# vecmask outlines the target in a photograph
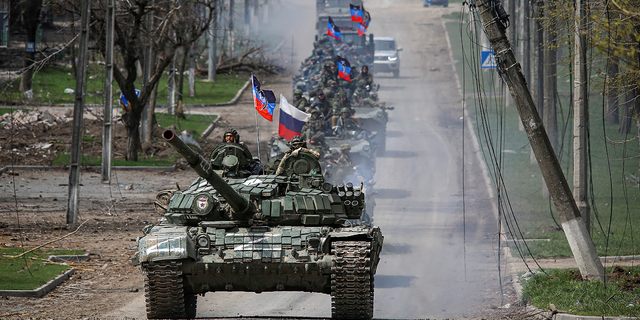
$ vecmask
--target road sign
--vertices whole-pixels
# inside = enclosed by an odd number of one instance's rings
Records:
[[[26,42],[26,52],[34,52],[35,50],[35,43],[33,42]]]
[[[484,69],[493,69],[497,68],[496,60],[495,59],[494,52],[491,50],[487,51],[481,51],[481,68]]]

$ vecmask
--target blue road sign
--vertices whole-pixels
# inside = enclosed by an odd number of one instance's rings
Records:
[[[489,50],[491,51],[481,51],[481,68],[484,69],[493,69],[497,68],[494,52],[494,51]]]
[[[33,42],[26,42],[26,52],[34,52],[35,50],[35,43]]]

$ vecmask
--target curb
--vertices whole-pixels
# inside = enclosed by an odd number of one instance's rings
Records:
[[[64,272],[63,274],[59,275],[38,288],[33,290],[0,290],[0,296],[6,296],[29,297],[33,297],[38,298],[42,297],[51,291],[56,287],[71,277],[76,272],[75,268],[71,268]]]

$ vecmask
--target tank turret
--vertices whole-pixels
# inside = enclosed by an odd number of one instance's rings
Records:
[[[184,157],[197,174],[208,182],[229,204],[233,210],[232,214],[235,219],[242,220],[249,219],[256,211],[251,202],[238,193],[230,186],[214,171],[209,162],[196,152],[194,151],[171,130],[165,130],[163,133],[163,138],[170,143],[172,147]]]

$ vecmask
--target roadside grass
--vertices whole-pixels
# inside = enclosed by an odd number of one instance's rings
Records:
[[[11,248],[13,249],[0,249],[0,290],[32,290],[37,288],[60,274],[71,267],[65,264],[53,263],[46,260],[49,255],[75,255],[84,254],[83,250],[43,250],[39,249],[18,258],[10,257],[17,256],[27,250]]]
[[[560,311],[576,315],[617,316],[636,317],[640,316],[640,289],[636,284],[633,288],[633,279],[610,280],[605,284],[598,281],[582,281],[579,271],[573,269],[556,269],[547,270],[548,274],[540,273],[535,275],[523,283],[523,298],[540,309],[548,310],[551,302]],[[629,277],[637,279],[640,275],[640,268],[626,268],[629,273]],[[607,268],[606,272],[610,273],[613,268]]]
[[[159,125],[164,128],[168,128],[174,125],[178,134],[179,133],[184,130],[192,130],[194,133],[194,137],[199,137],[206,129],[217,117],[216,115],[185,114],[185,119],[178,118],[173,115],[165,113],[161,113],[155,112],[156,118]]]
[[[75,90],[75,81],[72,76],[70,67],[62,66],[51,66],[43,69],[34,74],[32,88],[35,102],[54,104],[74,104],[74,94],[65,93],[66,88]],[[231,74],[217,74],[215,82],[208,82],[205,77],[196,76],[196,97],[192,98],[188,96],[187,80],[185,75],[183,94],[184,94],[183,104],[209,104],[229,102],[249,79],[249,75],[245,73],[233,73]],[[90,63],[87,72],[85,103],[90,104],[103,104],[104,86],[104,65],[96,63]],[[18,91],[20,77],[12,81],[11,86],[0,94],[0,100],[26,101],[22,93]],[[167,105],[167,85],[168,75],[165,71],[158,85],[158,94],[156,104]],[[113,93],[114,104],[117,104],[120,94],[118,83],[113,81]],[[142,88],[141,80],[136,80],[136,88]]]
[[[164,166],[168,167],[172,165],[175,160],[175,157],[168,160],[160,160],[156,157],[151,157],[147,159],[141,158],[142,154],[141,153],[138,161],[127,161],[123,159],[112,159],[111,163],[113,167],[114,166]],[[102,157],[91,156],[87,155],[83,155],[81,158],[81,166],[102,166]],[[70,155],[66,152],[57,155],[52,161],[51,166],[69,166],[69,161]]]
[[[474,93],[474,87],[480,87],[486,94],[490,93],[491,71],[478,71],[478,81],[474,80],[471,68],[479,69],[479,52],[475,53],[478,61],[471,61],[472,50],[480,50],[468,38],[467,25],[460,26],[459,15],[451,15],[450,20],[446,25],[459,78],[464,89],[465,104],[481,146],[485,160],[489,161],[489,149],[487,141],[491,140],[495,148],[496,157],[501,164],[501,174],[508,192],[508,199],[517,221],[517,229],[512,220],[511,226],[523,233],[525,239],[550,239],[546,241],[527,242],[527,247],[521,247],[525,255],[531,254],[534,258],[568,257],[573,256],[564,234],[559,227],[560,220],[550,199],[542,197],[543,181],[537,164],[531,162],[529,142],[524,131],[519,130],[519,117],[515,107],[504,108],[505,88],[493,89],[498,94],[496,98],[485,97],[480,101]],[[640,225],[640,213],[635,208],[640,206],[640,185],[633,175],[637,176],[639,148],[634,133],[627,136],[617,133],[619,125],[606,125],[603,120],[603,97],[593,90],[589,100],[591,169],[590,198],[592,202],[590,231],[599,256],[639,254],[638,231],[632,228]],[[558,117],[558,154],[567,180],[572,186],[572,137],[572,118],[569,104],[571,83],[563,67],[559,66],[558,88],[559,92]],[[495,185],[493,166],[489,165],[490,176]],[[466,57],[463,67],[463,43]],[[479,107],[481,101],[486,112]],[[488,126],[487,131],[483,130],[483,126]],[[638,132],[632,127],[631,133]],[[486,121],[480,121],[483,116]]]

